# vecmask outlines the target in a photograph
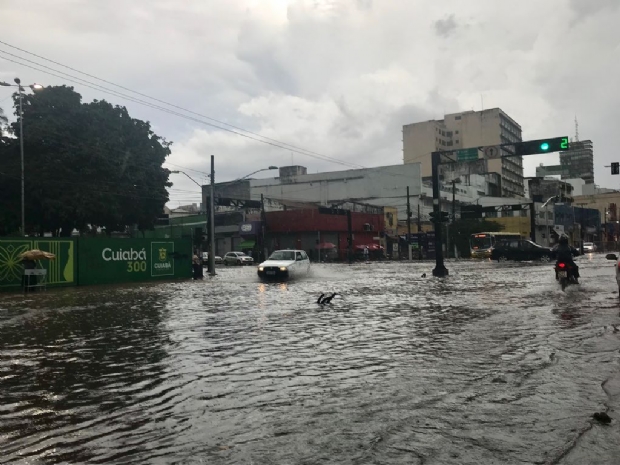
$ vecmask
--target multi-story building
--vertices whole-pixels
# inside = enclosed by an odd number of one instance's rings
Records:
[[[431,176],[431,153],[435,151],[449,150],[521,142],[522,138],[520,125],[499,108],[480,111],[470,111],[445,115],[444,119],[410,124],[403,126],[403,160],[405,164],[414,163],[420,163],[422,177]],[[501,195],[505,197],[524,196],[523,170],[522,157],[511,157],[482,160],[471,164],[473,174],[499,173],[501,177]],[[502,149],[502,155],[510,155],[510,149]]]
[[[564,152],[560,152],[560,161],[563,171],[566,171],[566,176],[563,178],[583,178],[587,185],[594,183],[593,147],[592,141],[587,140],[583,141],[575,141],[570,143],[569,150]]]
[[[582,178],[586,184],[590,185],[594,183],[593,152],[593,145],[591,140],[577,141],[571,142],[569,150],[564,152],[560,152],[560,165],[541,165],[536,168],[536,176],[541,177],[553,175],[560,176],[564,180]]]

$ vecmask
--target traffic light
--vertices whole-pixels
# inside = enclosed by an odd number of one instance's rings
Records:
[[[569,148],[569,141],[568,137],[560,137],[554,138],[528,141],[516,143],[514,144],[515,148],[515,155],[525,155],[556,152],[570,149]]]
[[[461,208],[461,219],[475,219],[482,218],[483,207],[480,205],[463,205]]]
[[[448,212],[441,211],[437,213],[433,211],[433,212],[430,213],[431,222],[438,223],[440,223],[447,222],[449,216]]]
[[[616,175],[620,174],[620,163],[618,162],[612,162],[611,165],[611,173],[612,175]]]

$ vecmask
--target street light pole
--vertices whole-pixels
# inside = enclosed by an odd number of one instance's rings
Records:
[[[550,247],[550,230],[549,226],[548,209],[548,205],[552,200],[557,199],[557,196],[553,196],[548,199],[542,206],[545,210],[545,224],[547,232],[547,246]]]
[[[20,145],[21,167],[21,228],[22,236],[26,237],[25,222],[25,178],[24,155],[23,123],[23,118],[22,89],[19,78],[15,78],[14,80],[17,84],[19,97],[20,131]]]
[[[410,193],[409,186],[406,187],[407,199],[407,239],[408,257],[411,262],[412,259],[411,236],[411,215],[412,215],[410,207]]]
[[[211,155],[210,197],[210,212],[209,225],[210,231],[209,235],[210,239],[209,250],[209,258],[208,263],[209,273],[212,277],[216,275],[215,270],[215,238],[214,215],[214,155]]]
[[[26,236],[25,223],[25,174],[24,151],[23,124],[23,89],[21,85],[21,80],[15,77],[14,81],[18,89],[19,107],[20,142],[21,173],[21,234],[24,238]],[[36,83],[29,86],[33,91],[42,89],[44,87]],[[14,86],[5,82],[4,82],[0,82],[0,86]]]

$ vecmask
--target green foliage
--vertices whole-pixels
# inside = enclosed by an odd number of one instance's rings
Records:
[[[493,221],[474,219],[468,219],[464,220],[459,220],[449,225],[450,245],[451,249],[456,245],[458,252],[460,256],[466,258],[470,257],[470,249],[469,240],[472,234],[483,232],[498,232],[503,230],[504,226],[501,224]]]
[[[6,117],[2,108],[0,106],[0,134],[2,131],[3,127],[7,122],[8,121]]]
[[[168,199],[167,188],[169,171],[161,166],[170,152],[170,143],[153,133],[149,123],[131,118],[125,107],[114,106],[105,101],[81,102],[81,96],[69,87],[47,87],[35,95],[23,95],[26,204],[26,230],[32,232],[63,231],[63,235],[69,234],[73,229],[84,230],[90,227],[105,227],[107,232],[125,231],[128,226],[135,225],[142,230],[151,228]],[[7,209],[4,230],[0,225],[0,234],[19,228],[20,190],[19,120],[11,125],[14,138],[5,138],[0,146],[0,173],[5,173],[2,180],[9,183],[0,189],[0,204],[2,210]]]

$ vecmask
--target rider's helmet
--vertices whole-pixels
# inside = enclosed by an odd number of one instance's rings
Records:
[[[559,244],[562,245],[568,245],[569,241],[568,240],[568,236],[564,235],[566,234],[561,234],[559,238]]]

